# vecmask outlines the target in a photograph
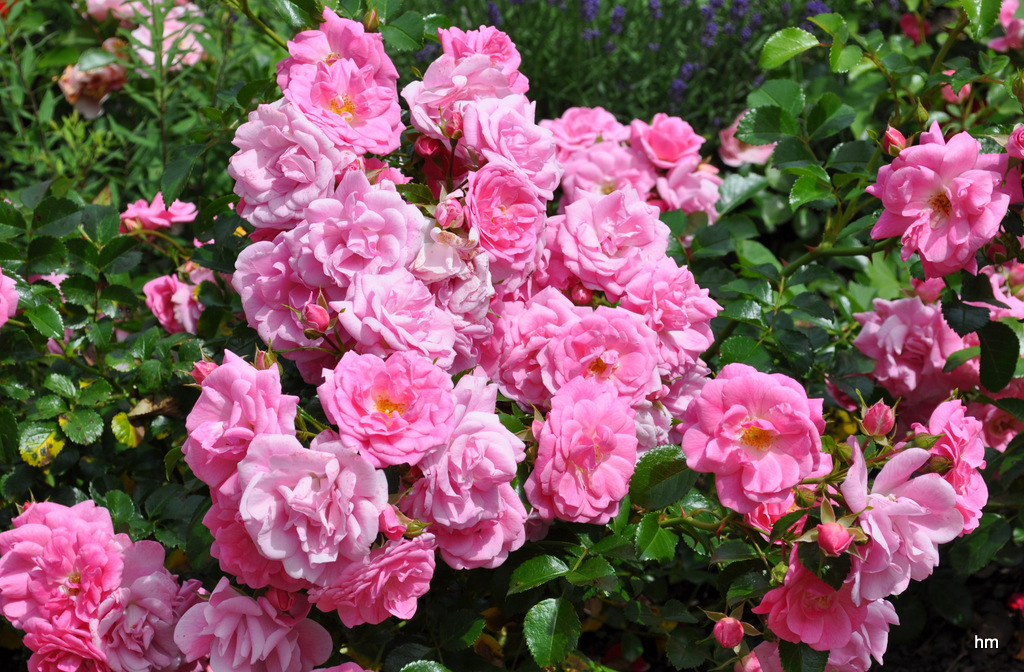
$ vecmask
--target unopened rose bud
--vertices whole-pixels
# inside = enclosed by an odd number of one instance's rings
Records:
[[[936,473],[942,475],[946,474],[953,466],[953,461],[949,458],[936,455],[932,455],[922,469],[923,472],[928,473]]]
[[[817,525],[818,537],[818,543],[823,552],[827,555],[833,557],[837,557],[846,551],[854,540],[854,535],[849,532],[841,523],[835,522],[831,522]]]
[[[878,438],[887,436],[893,429],[895,422],[895,415],[893,409],[882,401],[878,401],[865,412],[862,425],[866,433],[870,436]]]
[[[448,198],[436,206],[435,211],[435,218],[440,226],[446,229],[457,229],[461,227],[465,221],[464,209],[460,201],[456,198]]]
[[[923,106],[919,100],[916,107],[915,117],[918,123],[923,126],[927,124],[929,117],[928,111]]]
[[[817,501],[817,494],[815,490],[810,488],[798,487],[795,491],[794,495],[795,502],[799,508],[806,508],[814,505]]]
[[[733,670],[733,672],[762,672],[762,668],[759,659],[755,653],[751,652],[735,663]]]
[[[906,138],[898,129],[888,126],[882,141],[882,148],[884,152],[891,156],[897,156],[906,146]]]
[[[277,358],[276,354],[269,352],[257,350],[254,363],[255,368],[259,370],[267,370],[277,365]]]
[[[1024,285],[1024,264],[1019,263],[1015,263],[1009,267],[1008,277],[1009,281],[1012,286]]]
[[[589,305],[593,297],[593,291],[580,284],[578,284],[571,289],[571,300],[577,305],[583,306],[584,305]]]
[[[987,259],[995,264],[1001,265],[1009,259],[1009,255],[1006,247],[1002,244],[994,241],[984,248],[984,253]]]
[[[1024,159],[1024,125],[1019,125],[1010,134],[1007,141],[1006,150],[1010,156],[1019,159]]]
[[[421,135],[416,140],[414,144],[414,149],[416,153],[423,157],[430,157],[439,154],[445,150],[443,143],[438,139],[423,135]]]
[[[372,9],[364,15],[362,23],[366,31],[373,32],[379,28],[380,22],[380,17],[375,9]]]
[[[717,622],[713,629],[713,636],[722,648],[731,649],[737,647],[742,642],[744,635],[743,625],[739,620],[731,617],[726,617]]]
[[[328,312],[323,306],[311,301],[307,303],[302,312],[302,319],[304,330],[320,332],[321,334],[329,328],[330,318]]]
[[[458,110],[453,110],[451,118],[445,121],[444,130],[445,135],[453,139],[457,139],[462,136],[463,122],[463,118],[461,112]]]
[[[216,363],[203,360],[195,362],[193,369],[190,373],[194,379],[196,383],[201,385],[208,375],[218,367]]]

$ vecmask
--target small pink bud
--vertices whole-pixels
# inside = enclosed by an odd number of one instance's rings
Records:
[[[584,305],[589,305],[593,297],[593,292],[589,289],[580,284],[576,284],[571,290],[571,300],[577,305],[583,306]]]
[[[365,14],[362,22],[366,31],[373,32],[379,28],[380,24],[380,18],[376,10],[377,9],[372,9]]]
[[[1008,154],[1012,157],[1020,159],[1024,159],[1024,125],[1015,127],[1008,138],[1006,148]]]
[[[762,672],[762,667],[756,653],[751,652],[735,663],[733,672]]]
[[[819,546],[825,554],[832,557],[836,557],[845,552],[852,542],[855,537],[841,523],[835,522],[820,524],[817,526]]]
[[[726,617],[716,623],[713,629],[713,634],[717,642],[724,648],[731,649],[737,646],[742,642],[744,635],[743,625],[739,620],[731,617]]]
[[[329,314],[323,306],[311,301],[307,303],[302,312],[303,326],[305,330],[310,330],[320,332],[324,332],[328,329],[330,320]]]
[[[1009,257],[1007,249],[1003,244],[997,242],[993,242],[984,248],[985,255],[992,263],[1002,265]]]
[[[387,505],[379,516],[379,527],[381,531],[387,539],[394,540],[401,538],[407,530],[409,523],[413,521],[391,505]]]
[[[873,437],[883,437],[888,435],[892,430],[895,423],[895,415],[893,409],[882,401],[878,401],[865,412],[863,422],[863,426],[867,434]]]
[[[439,225],[446,229],[457,229],[461,227],[465,221],[464,209],[460,201],[456,198],[448,198],[436,206],[435,211],[435,217]]]
[[[1015,263],[1010,266],[1008,276],[1011,285],[1015,287],[1024,284],[1024,264],[1019,263]]]
[[[414,147],[416,153],[423,157],[430,157],[444,152],[445,148],[442,142],[435,138],[422,135],[415,140]]]
[[[453,110],[451,118],[445,121],[444,131],[445,135],[456,140],[462,136],[463,122],[462,113],[458,110]]]
[[[276,355],[265,351],[257,350],[254,365],[259,370],[267,370],[277,365],[277,359]]]
[[[203,360],[195,362],[194,366],[191,372],[190,372],[196,383],[201,385],[208,375],[218,367],[217,363]]]
[[[882,141],[882,150],[891,156],[897,156],[906,146],[906,138],[898,129],[888,126]]]
[[[923,21],[912,13],[905,13],[900,20],[900,26],[905,35],[912,40],[915,45],[920,45],[925,37],[930,33],[931,26],[928,21]]]

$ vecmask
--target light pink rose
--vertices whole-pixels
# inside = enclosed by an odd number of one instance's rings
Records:
[[[655,333],[644,324],[641,316],[624,309],[599,306],[596,310],[574,322],[550,340],[536,357],[545,386],[552,395],[573,379],[582,377],[610,386],[618,396],[635,408],[648,396],[660,390],[661,380],[657,371],[657,343]]]
[[[824,651],[845,646],[849,643],[854,631],[858,630],[867,617],[867,605],[855,602],[852,596],[850,583],[845,583],[837,591],[802,565],[797,556],[797,546],[791,550],[789,566],[783,585],[768,592],[757,607],[751,609],[755,613],[767,615],[768,626],[779,638],[790,642],[806,644],[815,650]]]
[[[965,132],[959,133],[946,142],[936,122],[928,132],[922,133],[920,144],[903,150],[892,164],[880,167],[877,183],[868,187],[867,192],[881,199],[884,210],[870,234],[876,240],[900,235],[903,246],[901,256],[905,261],[915,252],[919,252],[926,277],[941,277],[963,269],[975,275],[978,269],[974,253],[997,235],[1012,196],[1002,185],[1004,174],[980,154],[980,143]]]
[[[739,124],[747,112],[746,110],[737,116],[733,123],[719,132],[720,145],[719,155],[724,164],[731,167],[738,167],[746,163],[762,165],[768,162],[774,151],[776,143],[764,145],[751,145],[741,141],[735,137]]]
[[[1007,152],[1011,157],[1019,159],[1024,159],[1024,125],[1018,125],[1013,130],[1008,137],[1006,147]]]
[[[129,19],[134,15],[129,3],[124,0],[87,0],[85,13],[97,21],[104,21],[110,15],[120,19]]]
[[[990,446],[1000,452],[1004,452],[1012,439],[1024,429],[1024,424],[1014,416],[990,404],[983,404],[979,402],[971,402],[968,406],[968,413],[979,420],[982,424],[985,445]],[[1011,383],[1010,388],[1000,393],[999,398],[1006,396],[1010,397],[1021,398],[1019,383]]]
[[[941,94],[944,100],[950,104],[962,104],[971,95],[971,84],[965,84],[960,88],[958,92],[954,92],[952,85],[948,84],[941,87]],[[943,70],[943,74],[950,76],[955,75],[956,71],[952,69]]]
[[[306,617],[310,607],[304,595],[296,595],[290,611],[280,611],[268,597],[252,598],[241,594],[231,587],[227,577],[221,579],[207,601],[193,606],[182,616],[175,629],[174,640],[190,662],[209,657],[210,672],[310,672],[317,665],[327,660],[333,649],[331,636],[322,626]]]
[[[445,563],[455,569],[496,568],[504,563],[509,553],[522,547],[526,540],[526,528],[527,512],[515,489],[508,482],[497,485],[497,492],[500,503],[495,515],[466,528],[437,528],[435,532],[437,547]]]
[[[604,291],[617,296],[623,293],[625,285],[646,265],[657,263],[665,257],[670,233],[668,227],[660,220],[657,208],[646,204],[633,190],[613,191],[607,195],[585,193],[581,199],[566,206],[565,215],[557,232],[557,244],[563,256],[565,265],[587,288]]]
[[[1004,0],[1001,5],[999,15],[999,22],[1004,32],[1004,37],[994,38],[987,45],[994,50],[1001,52],[1009,52],[1021,50],[1024,46],[1024,20],[1015,17],[1019,4],[1018,0]]]
[[[686,163],[682,163],[670,170],[666,176],[657,178],[657,190],[668,210],[679,210],[687,214],[702,212],[707,215],[709,223],[713,223],[718,217],[716,205],[720,197],[719,188],[723,180],[717,175],[717,169],[707,164],[694,165]]]
[[[348,351],[335,368],[324,372],[324,383],[318,387],[317,392],[328,420],[337,425],[342,443],[360,452],[375,467],[402,464],[415,465],[428,455],[443,448],[449,439],[454,425],[455,399],[451,379],[445,371],[420,354],[413,352],[397,352],[384,359],[377,356]]]
[[[627,494],[629,481],[634,471],[638,441],[635,434],[634,411],[610,387],[586,378],[576,378],[561,387],[551,401],[552,409],[543,421],[534,421],[533,432],[539,444],[534,468],[524,486],[526,496],[540,517],[546,518],[603,525],[618,511],[620,501]]]
[[[867,484],[867,471],[862,451],[856,441],[850,437],[852,463],[841,489],[850,511],[861,512],[856,523],[869,538],[868,544],[858,546],[859,558],[855,557],[847,584],[852,586],[854,599],[858,602],[875,600],[903,592],[912,580],[922,580],[930,575],[939,561],[938,546],[955,538],[963,531],[963,517],[956,507],[956,494],[952,486],[936,473],[913,475],[928,462],[930,455],[926,450],[915,448],[905,449],[887,462],[875,479],[870,491]]]
[[[16,284],[14,279],[0,272],[0,328],[12,317],[16,314],[18,305],[19,297],[16,288]]]
[[[201,23],[204,17],[201,9],[190,1],[173,6],[164,16],[162,26],[163,30],[161,50],[164,68],[169,71],[178,70],[183,66],[193,66],[206,54],[198,35],[208,38]],[[136,11],[134,20],[140,24],[131,33],[133,42],[137,43],[136,54],[146,65],[153,66],[155,61],[152,32],[154,25],[153,20],[148,11],[142,12]],[[145,70],[139,70],[143,76],[148,76]]]
[[[588,108],[584,107],[574,107],[566,110],[560,118],[553,120],[541,120],[538,124],[552,131],[558,150],[558,160],[564,163],[576,151],[588,148],[602,141],[617,143],[628,141],[630,136],[630,128],[622,124],[612,114],[601,107]]]
[[[0,533],[0,611],[16,627],[26,630],[28,621],[38,620],[59,623],[68,628],[85,628],[88,640],[88,623],[94,618],[101,603],[121,585],[124,552],[131,542],[127,535],[114,533],[109,511],[88,500],[71,507],[45,502],[30,505],[12,521],[13,529]]]
[[[653,167],[644,155],[629,147],[614,142],[604,141],[578,151],[563,160],[564,168],[562,183],[565,204],[569,204],[581,199],[584,193],[603,195],[629,188],[636,191],[645,202],[656,185],[657,175]]]
[[[529,86],[527,78],[518,71],[521,61],[521,56],[508,35],[492,26],[482,26],[476,30],[464,31],[455,26],[448,28],[438,28],[438,36],[442,49],[442,53],[460,59],[477,54],[487,55],[493,64],[500,67],[507,77],[510,90],[518,94],[526,93]]]
[[[706,139],[698,135],[688,123],[680,118],[659,112],[655,114],[650,124],[638,119],[632,121],[630,125],[630,144],[636,150],[644,153],[650,162],[659,168],[669,170],[681,164],[699,163],[700,149]]]
[[[277,367],[260,371],[230,351],[225,351],[223,363],[206,377],[198,400],[186,419],[187,438],[182,446],[183,454],[194,474],[213,488],[220,485],[233,474],[238,463],[245,455],[252,440],[262,434],[280,434],[294,436],[298,397],[282,394],[280,378]]]
[[[831,672],[866,672],[871,666],[872,657],[882,666],[884,653],[887,647],[889,630],[889,626],[900,624],[894,606],[886,600],[876,600],[867,603],[867,614],[859,629],[854,630],[850,640],[844,647],[831,649],[827,669]]]
[[[353,450],[334,440],[315,441],[311,449],[304,448],[294,436],[261,435],[254,438],[245,457],[238,465],[240,486],[243,490],[239,504],[239,512],[249,534],[265,558],[281,561],[290,576],[317,584],[324,583],[325,577],[337,571],[336,565],[365,558],[378,533],[378,521],[387,501],[387,481],[385,475]]]
[[[355,342],[356,349],[363,353],[385,356],[393,352],[408,351],[417,352],[435,361],[438,366],[447,370],[457,363],[454,347],[456,339],[453,317],[437,307],[433,296],[425,285],[405,269],[397,269],[386,275],[360,274],[354,277],[344,301],[333,301],[328,304],[338,315],[338,322]]]
[[[80,626],[70,627],[62,623],[49,621],[44,619],[35,619],[28,627],[23,643],[33,652],[28,662],[28,672],[107,672],[111,669],[107,663],[106,654],[94,644],[88,630]]]
[[[716,488],[722,504],[740,513],[749,513],[761,502],[784,501],[792,488],[821,465],[821,435],[825,428],[822,412],[823,399],[809,399],[803,386],[784,374],[764,374],[745,364],[733,363],[724,367],[715,379],[708,382],[687,409],[686,418],[687,427],[681,444],[689,467],[695,471],[715,473]]]
[[[151,204],[143,200],[139,200],[129,205],[121,215],[121,233],[136,230],[156,230],[169,228],[175,223],[188,223],[194,221],[197,214],[195,205],[176,200],[169,207],[165,206],[162,193],[158,191]]]
[[[506,165],[491,163],[470,175],[466,189],[466,216],[468,224],[479,233],[479,247],[490,256],[489,269],[494,280],[522,284],[528,274],[536,267],[539,241],[546,218],[545,205],[535,187],[526,175]]]
[[[433,534],[425,533],[410,540],[389,541],[384,546],[374,549],[367,560],[346,566],[332,585],[310,591],[310,598],[322,612],[336,610],[344,625],[349,628],[362,624],[379,624],[391,616],[406,620],[415,616],[417,599],[427,592],[435,567]]]
[[[196,299],[196,286],[182,282],[175,273],[150,280],[143,287],[146,304],[163,328],[170,334],[182,332],[195,333],[200,315],[205,307]]]
[[[235,180],[234,191],[240,198],[237,213],[258,228],[289,230],[304,218],[303,209],[316,199],[334,196],[336,177],[358,156],[347,148],[337,146],[314,124],[286,99],[267,105],[261,105],[249,114],[247,122],[238,128],[232,142],[239,150],[229,159],[228,174]]]

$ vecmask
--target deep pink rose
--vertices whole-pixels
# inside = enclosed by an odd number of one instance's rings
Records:
[[[784,500],[794,486],[821,465],[821,435],[825,428],[822,412],[823,399],[809,399],[803,387],[793,379],[781,374],[764,374],[745,364],[733,363],[724,367],[715,379],[708,382],[687,409],[686,417],[687,427],[682,443],[688,466],[696,471],[714,473],[717,492],[722,504],[740,513],[749,513],[761,502]]]
[[[731,649],[738,646],[742,641],[744,636],[743,623],[737,619],[732,617],[727,617],[718,621],[713,628],[713,635],[717,643],[724,648]]]
[[[618,396],[612,388],[587,378],[576,378],[561,387],[551,402],[552,408],[543,422],[536,420],[532,430],[538,441],[538,450],[534,468],[524,486],[527,498],[541,518],[600,524],[606,523],[618,510],[620,501],[628,493],[628,485],[635,467],[637,444],[633,411],[626,400]]]
[[[1013,130],[1008,137],[1006,147],[1007,152],[1011,157],[1019,159],[1024,159],[1024,125],[1018,125]]]
[[[737,116],[733,123],[719,132],[720,145],[719,155],[724,164],[731,167],[738,167],[746,163],[761,165],[767,163],[774,151],[776,143],[764,145],[751,145],[741,141],[735,137],[739,124],[747,112],[746,110]]]
[[[16,314],[19,299],[14,279],[0,272],[0,327],[2,327],[8,320]]]
[[[965,84],[955,93],[950,83],[941,87],[941,94],[944,100],[950,104],[962,104],[970,96],[972,88],[970,84]],[[955,75],[956,71],[952,69],[943,70],[943,74],[950,76]]]
[[[223,364],[210,373],[203,382],[200,397],[186,419],[188,435],[182,449],[186,461],[197,476],[212,487],[218,487],[233,473],[239,461],[244,457],[250,443],[256,436],[263,434],[282,434],[294,436],[298,397],[282,394],[278,368],[259,370],[230,351],[225,351]]]
[[[920,45],[924,39],[930,32],[931,27],[928,21],[921,19],[913,13],[907,12],[902,15],[899,22],[901,30],[916,45]]]
[[[833,557],[837,557],[845,552],[853,541],[854,537],[841,523],[835,522],[830,522],[817,525],[816,529],[818,533],[818,543],[823,552],[827,555]]]
[[[161,192],[157,192],[151,204],[143,200],[139,200],[129,205],[121,215],[121,233],[136,230],[156,230],[169,228],[175,223],[188,223],[194,221],[197,214],[195,205],[176,200],[169,207],[165,206]]]
[[[644,155],[629,147],[614,142],[604,141],[578,151],[563,160],[564,168],[562,183],[565,204],[569,204],[582,198],[584,193],[603,195],[628,188],[636,191],[642,200],[646,200],[656,185],[657,175],[653,167]]]
[[[433,534],[425,533],[410,540],[389,541],[384,546],[374,549],[367,560],[347,565],[332,585],[310,591],[310,598],[320,610],[327,612],[336,610],[344,625],[349,628],[362,624],[379,624],[391,616],[405,620],[414,617],[417,606],[417,599],[427,592],[435,567]]]
[[[681,164],[695,163],[699,161],[700,149],[705,141],[703,137],[695,133],[690,124],[680,118],[659,112],[655,114],[650,124],[638,119],[632,121],[630,125],[630,143],[633,148],[644,153],[650,162],[659,168],[669,170]]]
[[[226,577],[221,579],[207,601],[191,607],[180,619],[175,629],[174,640],[190,663],[208,656],[210,672],[310,672],[317,665],[327,660],[333,649],[331,636],[322,626],[306,617],[310,607],[304,595],[296,595],[290,611],[281,611],[266,597],[254,599],[237,592]]]
[[[205,307],[196,298],[197,287],[181,281],[176,274],[156,278],[146,283],[143,288],[147,307],[151,310],[163,328],[170,334],[182,332],[195,333],[200,315]]]
[[[588,108],[584,107],[574,107],[566,110],[560,118],[553,120],[540,120],[539,125],[552,131],[558,150],[558,160],[564,162],[576,151],[588,148],[599,142],[606,141],[617,143],[628,141],[630,134],[630,128],[622,124],[612,114],[601,107]]]
[[[28,662],[28,672],[107,672],[111,669],[107,664],[106,656],[102,649],[95,645],[88,630],[80,626],[70,627],[62,623],[56,623],[43,619],[36,619],[31,624],[24,638],[24,645],[33,652]]]

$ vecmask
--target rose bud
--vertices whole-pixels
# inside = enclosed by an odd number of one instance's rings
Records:
[[[841,523],[835,522],[831,522],[817,525],[818,537],[818,543],[823,552],[827,555],[833,557],[837,557],[846,551],[854,539],[854,535],[847,530]]]
[[[208,375],[219,366],[214,362],[200,360],[195,362],[193,369],[190,373],[195,380],[196,383],[201,385]]]
[[[897,156],[906,146],[906,138],[900,131],[888,125],[882,141],[882,150],[891,156]]]
[[[1007,139],[1006,150],[1011,157],[1020,159],[1024,159],[1024,125],[1015,127]]]
[[[744,635],[743,625],[738,619],[730,617],[726,617],[716,623],[713,629],[713,635],[717,642],[724,648],[731,649],[736,647],[742,642]]]
[[[307,330],[323,333],[328,329],[330,321],[328,311],[322,306],[312,301],[307,303],[302,312],[303,328]]]
[[[895,422],[895,415],[893,409],[880,400],[864,412],[863,427],[866,433],[873,437],[883,437],[888,435],[893,429]]]

